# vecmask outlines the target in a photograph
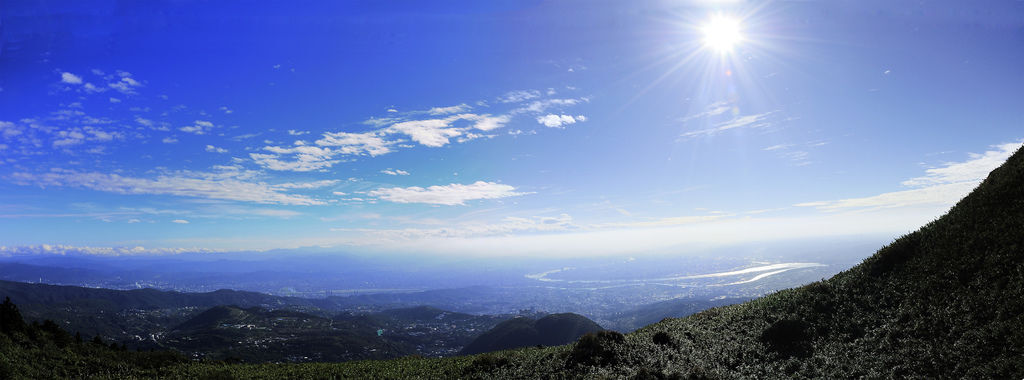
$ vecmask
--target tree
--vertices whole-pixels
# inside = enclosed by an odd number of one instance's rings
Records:
[[[12,303],[9,297],[5,297],[4,302],[0,306],[0,332],[2,332],[9,335],[15,332],[22,332],[25,330],[26,326],[21,314],[16,305]]]

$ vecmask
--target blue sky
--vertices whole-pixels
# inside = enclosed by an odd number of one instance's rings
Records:
[[[746,242],[843,236],[896,237],[940,215],[1018,147],[1024,137],[1024,2],[752,2],[680,1],[622,2],[234,2],[4,1],[0,58],[0,244],[3,251],[170,252],[182,250],[240,250],[331,246],[343,251],[484,255],[586,255],[672,251]],[[708,45],[705,26],[716,17],[734,20],[742,37],[728,49]]]

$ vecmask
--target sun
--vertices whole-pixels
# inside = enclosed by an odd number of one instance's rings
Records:
[[[704,38],[704,45],[708,48],[724,53],[731,51],[734,46],[743,40],[740,21],[737,19],[722,15],[715,15],[705,24],[701,28]]]

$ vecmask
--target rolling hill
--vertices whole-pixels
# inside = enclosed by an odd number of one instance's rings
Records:
[[[474,354],[540,345],[544,346],[561,345],[573,342],[584,334],[604,330],[599,325],[583,316],[571,313],[560,313],[546,316],[537,320],[526,318],[516,318],[503,322],[476,338],[461,351],[462,355]]]

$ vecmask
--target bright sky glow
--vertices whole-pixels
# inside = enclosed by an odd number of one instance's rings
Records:
[[[1024,2],[589,2],[320,2],[301,7],[271,2],[30,2],[0,1],[3,32],[0,49],[0,254],[27,251],[111,254],[331,246],[341,251],[471,255],[574,255],[663,253],[745,242],[842,236],[896,237],[940,215],[1020,146],[1024,133],[1020,88],[1024,88]]]
[[[736,44],[742,41],[740,20],[722,15],[716,15],[711,17],[707,23],[701,27],[705,45],[710,48],[722,52],[726,52],[731,51]]]

